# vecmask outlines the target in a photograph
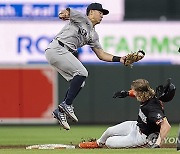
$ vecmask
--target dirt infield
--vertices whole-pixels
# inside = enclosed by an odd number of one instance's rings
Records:
[[[29,145],[2,145],[1,144],[0,149],[27,149],[25,148]],[[163,148],[176,148],[176,144],[164,144],[160,147]],[[76,146],[75,144],[76,148],[78,148],[77,144]]]
[[[176,148],[178,146],[175,144],[164,144],[160,147],[163,148]]]

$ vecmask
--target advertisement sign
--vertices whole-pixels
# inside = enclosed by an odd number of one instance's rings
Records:
[[[1,124],[16,123],[22,124],[23,123],[34,123],[38,124],[47,123],[53,123],[57,122],[53,119],[52,114],[53,109],[57,106],[57,91],[56,93],[57,85],[57,76],[55,71],[51,67],[47,66],[40,66],[36,65],[36,67],[28,66],[18,66],[0,67],[0,83],[1,87],[0,92],[1,93],[0,98],[0,102],[1,106],[0,111],[0,116]]]
[[[24,0],[18,0],[14,1],[2,0],[0,3],[0,20],[59,20],[58,18],[58,14],[60,11],[64,9],[69,8],[75,9],[85,14],[87,6],[93,2],[90,0],[85,0],[87,1],[81,0],[60,0],[62,1],[56,0],[40,0],[36,1],[30,0],[22,1]],[[102,4],[104,8],[108,9],[110,12],[108,16],[105,16],[104,21],[119,21],[123,20],[124,16],[124,0],[113,0],[113,4],[111,1],[110,1],[99,0],[95,1]]]
[[[128,53],[129,52],[137,51],[141,49],[145,51],[146,55],[144,59],[143,58],[142,63],[157,63],[176,64],[180,64],[180,54],[178,50],[180,46],[180,32],[179,25],[180,27],[180,22],[145,22],[141,21],[143,22],[124,22],[120,24],[104,24],[103,27],[97,27],[96,31],[99,31],[100,36],[104,36],[101,40],[102,45],[103,43],[104,50],[116,55],[123,55]]]
[[[144,59],[139,63],[157,63],[176,64],[180,64],[180,55],[178,51],[180,44],[180,22],[124,22],[122,23],[111,24],[106,23],[102,24],[96,26],[96,30],[99,34],[100,42],[104,50],[109,53],[116,55],[122,56],[128,53],[142,49],[145,51],[146,55]],[[57,22],[34,22],[23,22],[9,22],[1,22],[0,27],[0,64],[9,63],[18,63],[22,64],[33,63],[46,63],[44,52],[49,43],[53,38],[61,29],[65,23]],[[79,49],[79,59],[84,63],[97,63],[101,62],[87,45]]]

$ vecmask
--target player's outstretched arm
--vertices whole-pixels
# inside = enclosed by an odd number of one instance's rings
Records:
[[[92,48],[95,53],[100,60],[108,62],[120,62],[124,64],[124,61],[126,57],[125,56],[121,57],[117,57],[116,59],[112,58],[117,56],[113,56],[113,55],[106,52],[102,49],[94,48]]]
[[[133,97],[135,97],[134,89],[133,91],[132,89],[128,91],[124,90],[118,91],[113,94],[113,98],[124,98],[128,96]]]
[[[126,66],[131,66],[132,68],[132,64],[135,62],[138,62],[140,60],[145,56],[145,52],[141,50],[140,50],[137,52],[131,53],[125,56],[121,57],[117,57],[110,54],[104,51],[102,50],[104,49],[93,48],[93,50],[96,54],[99,59],[104,61],[111,62],[120,62],[124,64]]]
[[[169,132],[171,128],[171,127],[167,119],[168,118],[164,118],[162,122],[160,124],[160,132],[159,137],[156,142],[155,145],[160,146],[163,142],[165,138]]]

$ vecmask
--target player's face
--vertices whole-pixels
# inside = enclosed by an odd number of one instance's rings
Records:
[[[94,21],[94,23],[95,21],[97,25],[98,24],[102,21],[103,15],[103,13],[102,12],[97,10],[93,10],[92,13]]]
[[[131,86],[131,88],[134,92],[134,96],[136,97],[137,96],[137,92],[135,91],[134,87]]]
[[[137,101],[141,102],[141,100],[139,96],[138,97],[139,93],[138,95],[137,91],[135,91],[136,90],[132,88],[133,92],[134,91],[134,95],[137,100]]]

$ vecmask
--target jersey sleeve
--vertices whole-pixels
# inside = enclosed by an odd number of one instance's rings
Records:
[[[149,112],[148,117],[149,121],[156,123],[157,125],[161,123],[165,117],[164,111],[162,109],[160,105],[155,105],[157,106],[152,106],[149,110]]]
[[[102,49],[102,47],[99,41],[99,37],[96,31],[94,34],[94,38],[87,44],[90,45],[91,48],[95,48]]]
[[[78,11],[72,9],[68,9],[70,10],[70,21],[75,23],[77,23],[75,24],[80,23],[84,21],[87,21],[87,19],[86,15],[85,15]]]

